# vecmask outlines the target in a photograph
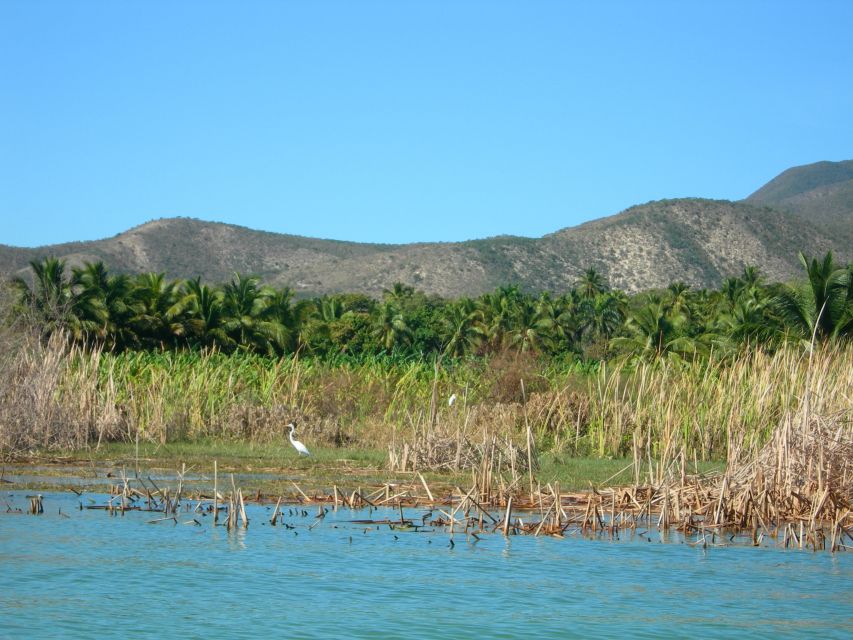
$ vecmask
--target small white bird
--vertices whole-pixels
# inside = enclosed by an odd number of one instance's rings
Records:
[[[295,425],[292,423],[286,425],[290,428],[289,439],[292,445],[297,451],[301,455],[309,456],[311,455],[309,451],[305,445],[301,442],[294,439],[293,434],[295,430]]]
[[[448,406],[452,406],[456,400],[457,398],[456,394],[455,393],[451,395],[448,400]]]

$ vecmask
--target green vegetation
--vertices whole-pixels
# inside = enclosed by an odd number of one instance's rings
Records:
[[[773,428],[804,407],[822,416],[847,411],[853,392],[853,267],[837,265],[830,254],[819,260],[801,256],[807,279],[795,284],[767,284],[758,270],[750,267],[715,291],[693,291],[683,283],[633,296],[612,289],[597,270],[587,269],[567,295],[531,294],[506,286],[479,297],[445,301],[397,284],[378,300],[351,293],[295,302],[290,292],[262,286],[254,277],[238,276],[221,288],[195,281],[168,282],[160,275],[110,275],[102,264],[85,265],[67,276],[62,262],[50,259],[33,264],[33,286],[18,280],[7,290],[0,345],[0,452],[8,458],[51,449],[111,451],[112,443],[134,443],[194,459],[193,447],[222,446],[254,467],[290,451],[283,425],[297,420],[301,438],[319,454],[311,461],[291,461],[296,468],[351,457],[355,467],[373,469],[385,454],[424,443],[486,443],[494,438],[526,451],[529,427],[543,471],[569,486],[577,486],[576,464],[554,461],[590,457],[647,462],[650,471],[679,452],[681,464],[729,458],[761,446]]]
[[[808,278],[802,285],[767,285],[756,268],[746,268],[741,276],[727,279],[719,291],[693,290],[678,282],[666,289],[630,297],[611,288],[595,269],[585,270],[571,291],[563,295],[523,293],[518,287],[506,286],[479,297],[450,300],[429,296],[399,283],[384,292],[381,301],[350,293],[296,301],[291,290],[263,286],[255,277],[239,275],[220,288],[193,281],[167,281],[162,274],[111,275],[103,263],[87,264],[67,276],[64,263],[52,257],[32,264],[33,286],[17,278],[21,313],[31,317],[45,339],[58,330],[67,331],[76,343],[117,352],[136,350],[178,351],[212,349],[226,353],[244,352],[279,357],[293,353],[332,360],[343,355],[360,358],[384,355],[432,360],[439,357],[481,356],[506,350],[534,352],[548,358],[602,359],[629,355],[649,359],[673,353],[683,357],[714,351],[732,353],[751,343],[774,347],[791,338],[809,340],[817,327],[819,337],[848,338],[853,330],[853,265],[838,265],[829,252],[821,261],[800,256]]]
[[[285,440],[272,443],[232,442],[219,439],[207,439],[191,442],[177,442],[164,445],[142,441],[137,448],[133,443],[108,443],[99,448],[71,452],[63,460],[63,473],[76,468],[75,475],[102,477],[105,485],[113,484],[122,471],[133,476],[137,463],[141,469],[157,469],[170,473],[185,471],[211,479],[216,461],[219,473],[244,473],[257,474],[251,481],[251,489],[274,495],[292,493],[289,477],[298,477],[299,486],[305,490],[329,491],[332,485],[356,486],[360,483],[371,486],[389,482],[393,484],[411,480],[386,469],[386,454],[383,450],[333,447],[313,447],[311,459],[300,458]],[[609,483],[629,483],[632,479],[631,460],[626,458],[575,457],[546,452],[541,457],[538,477],[544,483],[559,482],[562,490],[575,491]],[[447,474],[424,472],[425,479],[433,490],[438,492],[470,482],[470,474],[462,472]],[[27,471],[38,478],[29,483],[34,487],[50,486],[55,470],[45,469],[41,472]],[[720,469],[720,463],[700,463],[698,470],[702,473]],[[104,464],[109,465],[111,477],[104,477]],[[286,468],[289,478],[284,480],[278,475]]]

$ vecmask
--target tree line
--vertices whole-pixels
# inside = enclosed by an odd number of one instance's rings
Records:
[[[76,340],[115,351],[149,349],[216,349],[226,352],[241,350],[276,356],[297,352],[318,356],[393,354],[403,356],[436,356],[460,357],[512,350],[532,352],[548,356],[597,360],[626,355],[642,358],[685,357],[736,350],[748,345],[776,345],[788,340],[845,340],[853,336],[853,264],[840,265],[829,252],[822,258],[799,257],[805,273],[796,283],[769,283],[757,267],[746,267],[739,276],[727,278],[719,289],[694,289],[679,281],[664,289],[629,295],[612,287],[594,268],[584,271],[567,294],[529,293],[508,285],[474,298],[445,299],[397,282],[378,299],[356,293],[332,294],[310,299],[297,299],[291,289],[264,286],[257,277],[237,274],[225,285],[208,285],[199,280],[168,280],[163,273],[111,274],[102,261],[68,269],[64,261],[51,257],[31,262],[32,284],[19,277],[13,280],[19,314],[32,319],[44,337],[62,329]]]

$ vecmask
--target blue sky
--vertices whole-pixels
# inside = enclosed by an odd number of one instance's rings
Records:
[[[503,234],[538,236],[654,199],[687,196],[740,199],[789,166],[853,158],[853,1],[729,2],[465,2],[342,1],[338,2],[121,2],[4,0],[0,5],[0,244],[29,246],[108,237],[151,219],[181,215],[306,236],[377,242],[454,241]]]

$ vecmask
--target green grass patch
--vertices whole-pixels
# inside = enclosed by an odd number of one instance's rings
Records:
[[[132,477],[138,465],[140,473],[176,474],[184,469],[195,476],[200,474],[212,479],[215,461],[222,483],[229,483],[229,475],[260,474],[249,479],[250,486],[243,488],[271,495],[293,494],[293,481],[307,491],[329,491],[335,484],[342,490],[380,486],[387,483],[398,485],[420,482],[411,472],[391,472],[386,468],[387,454],[385,450],[357,448],[312,448],[312,457],[299,457],[287,441],[258,444],[207,439],[193,442],[174,442],[163,445],[147,442],[139,444],[138,453],[135,444],[110,443],[95,449],[67,452],[50,458],[65,465],[63,474],[68,475],[68,466],[80,468],[80,477],[91,477],[92,469],[112,469],[111,478],[119,478],[122,470]],[[542,485],[558,482],[563,491],[583,491],[591,488],[632,484],[634,477],[630,459],[616,458],[572,457],[551,453],[541,454],[535,478]],[[435,494],[446,492],[456,486],[469,488],[473,479],[470,470],[453,473],[423,472],[424,477]],[[21,470],[22,465],[8,465],[6,473],[24,473],[44,477],[47,484],[55,476],[49,465],[35,470]],[[705,473],[724,469],[724,462],[700,462],[698,472]],[[36,482],[29,485],[34,488],[43,486]],[[696,472],[691,464],[688,473]],[[105,479],[106,484],[118,482]]]
[[[625,486],[633,483],[635,478],[632,460],[627,458],[570,457],[549,453],[539,457],[540,468],[536,475],[541,484],[559,482],[562,490],[576,491],[607,486]],[[703,474],[723,470],[726,465],[723,461],[698,462],[698,470],[691,463],[686,470],[688,474],[699,473]],[[644,463],[641,469],[640,481],[642,482],[647,478],[648,464]]]
[[[308,471],[319,468],[348,467],[378,470],[384,465],[386,452],[381,450],[354,448],[312,447],[311,457],[299,456],[286,439],[270,443],[259,443],[205,439],[197,441],[160,444],[147,442],[139,444],[138,449],[133,443],[109,443],[99,448],[69,453],[74,458],[133,465],[138,457],[141,466],[177,468],[184,464],[200,471],[213,472],[215,460],[219,469],[236,472],[289,471]]]

